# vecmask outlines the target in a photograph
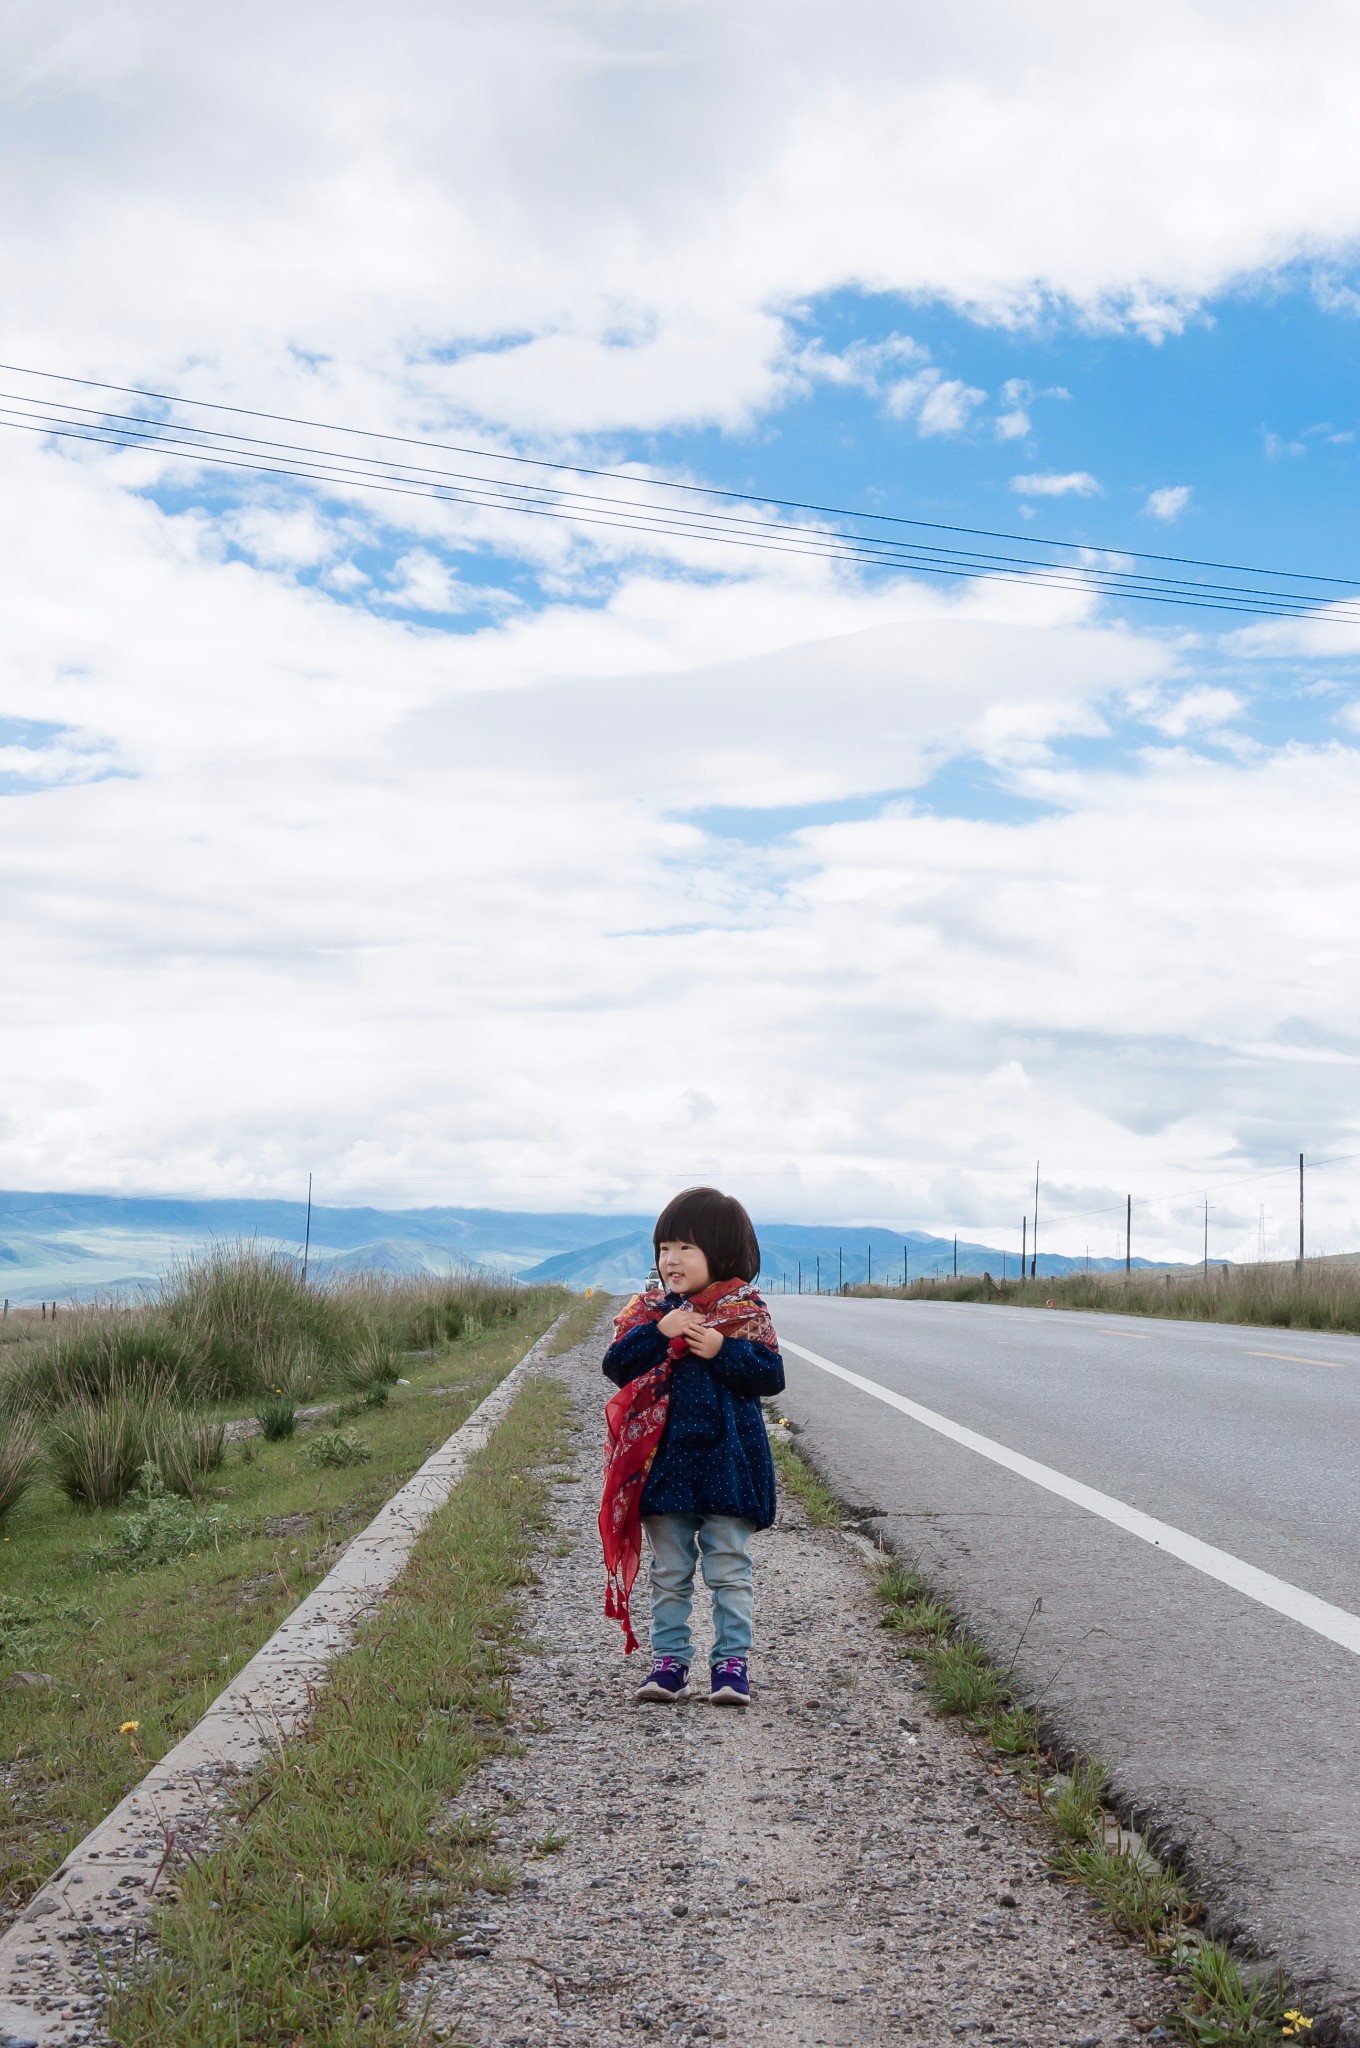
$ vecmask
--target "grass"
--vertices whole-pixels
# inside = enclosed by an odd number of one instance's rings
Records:
[[[561,1326],[549,1341],[548,1351],[551,1356],[560,1355],[585,1341],[599,1321],[607,1302],[608,1297],[601,1291],[589,1289],[580,1295],[572,1297]]]
[[[180,1737],[334,1560],[334,1545],[357,1532],[548,1326],[566,1299],[556,1290],[520,1290],[514,1313],[429,1355],[401,1361],[411,1386],[397,1388],[386,1407],[365,1411],[361,1435],[373,1456],[363,1465],[312,1467],[303,1456],[308,1437],[271,1444],[254,1439],[232,1449],[200,1503],[231,1526],[213,1544],[162,1563],[118,1553],[139,1506],[92,1512],[71,1509],[50,1475],[41,1476],[7,1516],[0,1545],[0,1831],[0,1909],[21,1905],[76,1841],[119,1800],[145,1769],[116,1731],[125,1719],[139,1720],[141,1748],[153,1762]],[[6,1687],[5,1677],[27,1671],[39,1682]]]
[[[255,1408],[255,1419],[265,1440],[271,1443],[285,1441],[295,1434],[297,1423],[297,1404],[293,1395],[279,1389],[271,1391],[260,1398]]]
[[[1259,1264],[1147,1275],[1077,1274],[1000,1282],[989,1275],[915,1281],[907,1288],[855,1287],[851,1293],[886,1298],[982,1302],[1153,1317],[1360,1334],[1360,1261],[1324,1259],[1305,1262],[1301,1271],[1290,1264]]]
[[[1287,1986],[1278,1970],[1252,1979],[1229,1950],[1198,1932],[1200,1909],[1181,1875],[1161,1864],[1139,1840],[1124,1831],[1106,1805],[1107,1775],[1098,1761],[1079,1757],[1064,1774],[1042,1747],[1037,1712],[1013,1695],[1010,1669],[1003,1670],[936,1591],[921,1560],[884,1552],[872,1568],[881,1624],[924,1672],[928,1694],[937,1712],[961,1718],[987,1742],[1020,1796],[1029,1799],[1051,1835],[1049,1867],[1057,1877],[1081,1885],[1112,1928],[1171,1972],[1181,1999],[1172,2019],[1177,2030],[1199,2048],[1264,2048],[1265,2042],[1305,2038],[1311,2024],[1308,2016],[1288,2004]],[[844,1526],[847,1512],[826,1483],[792,1447],[776,1442],[774,1451],[780,1479],[821,1526]]]
[[[483,1758],[505,1747],[510,1675],[524,1640],[517,1618],[517,1591],[532,1575],[532,1556],[548,1524],[548,1479],[535,1471],[565,1448],[567,1398],[558,1384],[530,1380],[451,1500],[423,1535],[403,1576],[353,1651],[337,1662],[305,1739],[292,1743],[241,1792],[220,1853],[180,1874],[180,1900],[158,1916],[152,1962],[114,1992],[106,2027],[114,2040],[147,2048],[235,2048],[247,2043],[307,2042],[321,2048],[396,2048],[419,2034],[400,2012],[405,1977],[428,1956],[457,1937],[446,1906],[469,1886],[504,1889],[510,1881],[477,1828],[448,1818],[450,1797]]]
[[[134,1307],[92,1306],[63,1311],[60,1320],[44,1324],[15,1314],[0,1330],[0,1414],[46,1417],[79,1402],[98,1403],[127,1387],[155,1384],[181,1404],[246,1403],[277,1388],[298,1398],[315,1389],[395,1380],[398,1353],[432,1349],[495,1327],[517,1314],[525,1290],[484,1275],[415,1276],[357,1275],[333,1284],[305,1286],[294,1259],[254,1243],[217,1245],[174,1268],[155,1296]],[[549,1290],[561,1305],[569,1298],[560,1290]]]
[[[810,1465],[787,1444],[777,1440],[771,1446],[778,1478],[789,1492],[799,1500],[810,1520],[815,1526],[840,1528],[846,1522],[846,1511],[841,1502]]]
[[[350,1429],[337,1429],[321,1432],[309,1438],[303,1449],[303,1456],[308,1464],[318,1468],[354,1466],[368,1461],[373,1456],[369,1446]]]
[[[39,1467],[39,1446],[33,1426],[25,1417],[0,1417],[0,1524],[34,1483]]]

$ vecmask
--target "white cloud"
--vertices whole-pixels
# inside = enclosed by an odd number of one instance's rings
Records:
[[[1270,429],[1263,432],[1264,451],[1268,458],[1274,460],[1283,457],[1298,457],[1307,454],[1307,443],[1300,439],[1287,440]]]
[[[760,1209],[1009,1218],[1039,1132],[1087,1187],[1166,1186],[1168,1167],[1348,1130],[1334,1069],[1351,1058],[1357,992],[1336,935],[1355,928],[1357,751],[1341,744],[1205,764],[1192,742],[1237,717],[1239,693],[1197,679],[1180,642],[1100,622],[1083,596],[1005,585],[863,588],[815,560],[737,561],[692,542],[641,566],[636,540],[411,500],[321,523],[272,496],[230,516],[169,518],[130,491],[156,477],[151,456],[68,463],[27,448],[0,469],[7,712],[61,742],[13,741],[0,765],[34,792],[0,800],[0,944],[25,970],[11,986],[0,1158],[8,1184],[277,1188],[315,1166],[329,1194],[510,1202],[650,1201],[680,1175],[730,1174]],[[7,349],[16,359],[447,440],[526,436],[590,461],[593,435],[698,425],[745,433],[818,378],[865,391],[921,434],[1023,438],[1045,393],[1008,381],[992,423],[966,357],[942,367],[907,334],[841,348],[800,344],[823,296],[842,287],[1016,323],[1037,312],[1165,334],[1207,294],[1301,253],[1340,263],[1360,232],[1360,23],[1317,0],[1241,22],[1183,0],[1134,11],[850,0],[842,8],[668,0],[645,10],[513,0],[496,9],[241,7],[184,21],[167,0],[57,1],[0,19],[7,100],[0,145]],[[453,634],[431,629],[460,593],[442,547],[449,535],[534,562],[560,593],[552,606]],[[741,851],[695,824],[695,807],[858,802],[875,796],[892,814]],[[1356,630],[1326,614],[1228,636],[1225,659],[1354,651]],[[1138,692],[1158,743],[1118,775],[1063,756]],[[953,763],[1016,793],[1011,822],[930,815],[931,775]],[[1037,497],[1099,490],[1078,471],[1016,478]]]
[[[966,431],[975,409],[986,400],[986,392],[949,377],[929,360],[929,352],[909,337],[894,334],[877,343],[856,342],[840,353],[829,352],[819,343],[801,348],[793,358],[802,375],[862,390],[882,400],[889,415],[900,419],[913,418],[922,436]],[[903,365],[913,365],[909,375],[900,375]]]
[[[1067,495],[1088,496],[1102,493],[1100,483],[1089,472],[1078,472],[1030,474],[1015,476],[1010,481],[1010,489],[1015,493],[1030,496],[1055,497]]]
[[[446,563],[425,550],[413,550],[399,557],[395,563],[380,601],[407,609],[434,614],[452,614],[466,609],[467,597],[455,574]]]
[[[1183,738],[1195,728],[1208,729],[1219,728],[1238,716],[1244,707],[1244,699],[1239,692],[1224,687],[1203,685],[1186,691],[1174,699],[1154,699],[1141,713],[1144,719],[1169,737]]]
[[[1058,767],[1049,750],[1134,694],[1172,737],[1232,716],[1232,692],[1175,682],[1180,658],[1162,639],[1087,623],[1076,599],[1003,585],[954,596],[907,583],[869,595],[782,566],[725,584],[633,575],[602,606],[559,606],[460,636],[417,633],[215,552],[93,475],[49,473],[34,452],[0,481],[0,541],[12,573],[6,688],[16,716],[97,724],[136,778],[0,801],[0,946],[27,966],[8,1030],[16,1084],[0,1113],[8,1182],[272,1190],[315,1168],[330,1197],[647,1205],[677,1176],[720,1174],[766,1212],[1008,1219],[1036,1131],[1089,1181],[1162,1188],[1172,1165],[1337,1114],[1310,1108],[1316,1064],[1350,1042],[1354,977],[1315,965],[1352,914],[1360,754],[1326,749],[1219,768],[1163,748],[1131,776]],[[874,792],[899,795],[895,814],[859,824],[808,825],[786,846],[733,849],[689,822],[694,806],[826,803]],[[939,762],[979,759],[1041,802],[1031,823],[932,817],[914,801]],[[655,1078],[671,1070],[718,1111],[701,1129]],[[1020,1068],[1004,1105],[976,1077]],[[740,999],[713,1005],[715,962]],[[1305,1016],[1316,1061],[1294,1043]]]
[[[996,438],[1003,441],[1022,438],[1031,431],[1031,416],[1019,406],[1012,410],[997,416],[995,423]]]
[[[1070,0],[1039,0],[1020,30],[1007,7],[970,0],[943,23],[919,1],[851,0],[847,11],[755,0],[737,25],[716,0],[669,0],[640,16],[585,0],[567,30],[545,0],[512,0],[493,14],[392,4],[382,20],[302,0],[283,17],[251,4],[199,21],[190,43],[165,0],[130,0],[112,16],[81,0],[57,0],[0,24],[0,61],[15,86],[0,144],[8,326],[19,358],[178,380],[373,422],[460,412],[545,431],[751,420],[796,374],[781,313],[845,284],[954,301],[1005,321],[1064,301],[1086,318],[1166,332],[1207,294],[1298,253],[1340,260],[1360,231],[1360,143],[1351,117],[1360,76],[1360,26],[1318,0],[1234,28],[1190,0],[1160,0],[1153,17],[1079,11]]]
[[[1192,496],[1192,486],[1181,485],[1161,487],[1153,490],[1149,495],[1142,509],[1145,515],[1168,523],[1176,520],[1187,507]]]

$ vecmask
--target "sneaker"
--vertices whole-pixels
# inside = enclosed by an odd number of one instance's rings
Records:
[[[747,1706],[750,1702],[749,1685],[746,1659],[742,1657],[730,1657],[712,1666],[710,1702],[715,1704]]]
[[[678,1657],[664,1656],[655,1659],[647,1680],[636,1690],[635,1699],[639,1702],[652,1702],[673,1703],[688,1696],[687,1676],[689,1668]]]

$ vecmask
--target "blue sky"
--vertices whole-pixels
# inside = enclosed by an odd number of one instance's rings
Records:
[[[0,1113],[0,1184],[214,1194],[291,1192],[311,1169],[331,1199],[644,1209],[679,1181],[712,1176],[791,1218],[875,1221],[1006,1241],[1039,1154],[1075,1250],[1114,1252],[1127,1192],[1140,1206],[1143,1251],[1193,1251],[1206,1187],[1226,1251],[1290,1245],[1289,1160],[1317,1157],[1319,1249],[1360,1235],[1353,1110],[1360,632],[1336,615],[1264,624],[982,579],[950,582],[236,475],[13,433],[0,440],[0,528],[11,604],[0,696],[0,944],[21,967],[2,998],[14,1095]],[[521,0],[489,16],[241,11],[189,48],[167,6],[139,0],[117,15],[70,0],[0,31],[10,360],[273,412],[910,518],[1343,577],[1356,573],[1360,35],[1312,4],[1283,20],[1164,0],[1134,20],[1069,4],[768,6],[557,9]]]

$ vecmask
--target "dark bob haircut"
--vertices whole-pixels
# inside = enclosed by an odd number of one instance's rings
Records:
[[[658,1261],[662,1243],[684,1241],[696,1245],[705,1255],[712,1283],[738,1279],[753,1283],[760,1269],[761,1255],[755,1230],[742,1204],[712,1187],[695,1187],[678,1194],[666,1207],[655,1225],[653,1244]]]

